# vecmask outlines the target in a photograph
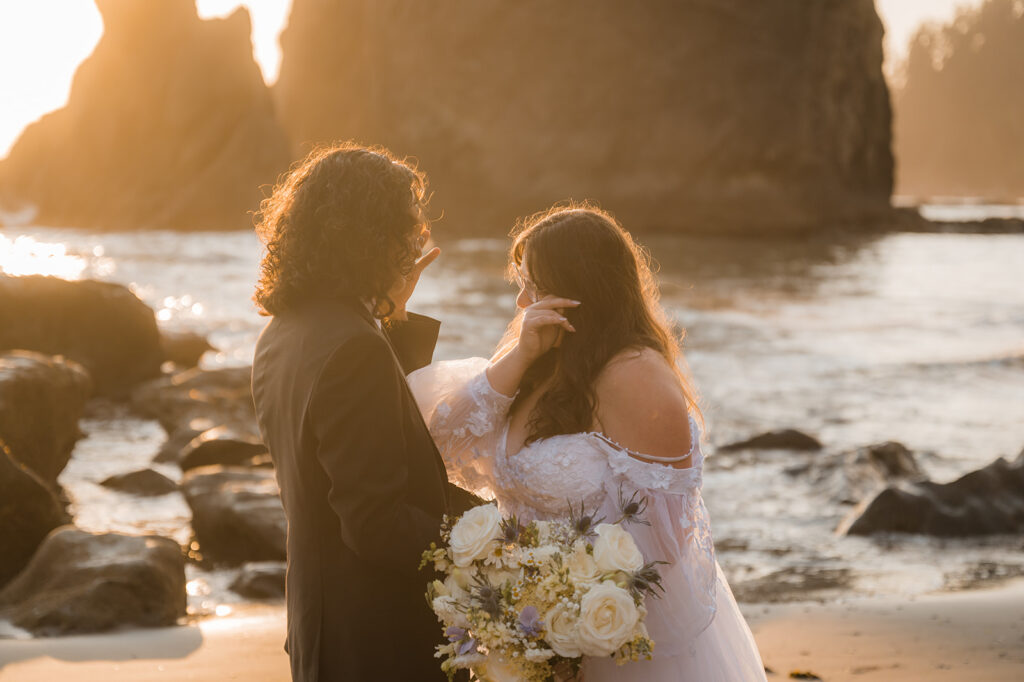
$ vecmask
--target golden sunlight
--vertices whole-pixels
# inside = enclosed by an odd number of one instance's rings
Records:
[[[94,3],[88,0],[33,0],[14,2],[0,2],[0,130],[0,159],[5,156],[25,126],[46,113],[62,107],[66,102],[73,75],[79,64],[92,52],[102,33],[102,20]],[[268,84],[276,80],[281,57],[277,37],[286,23],[291,0],[196,0],[198,14],[204,18],[226,16],[239,6],[247,6],[252,17],[254,54]]]
[[[13,240],[0,233],[0,270],[3,274],[16,276],[31,275],[41,275],[54,276],[70,280],[76,280],[81,278],[87,264],[84,258],[68,253],[65,245],[61,243],[40,242],[28,236],[18,236]]]
[[[909,42],[921,24],[929,22],[948,22],[954,17],[959,9],[972,7],[980,4],[981,0],[875,0],[876,8],[885,28],[885,75],[890,80],[895,76],[899,65],[906,56]]]

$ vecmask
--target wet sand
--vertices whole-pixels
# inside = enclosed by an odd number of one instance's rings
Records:
[[[1024,679],[1024,580],[997,588],[906,599],[870,599],[830,604],[744,605],[745,610],[772,680],[789,679],[792,671],[811,671],[827,682],[853,681],[862,682],[900,681],[1015,682]],[[24,641],[0,640],[0,682],[137,682],[191,680],[210,682],[235,679],[257,682],[288,680],[287,658],[282,649],[284,633],[283,607],[249,606],[229,616],[205,620],[195,625],[167,629]]]
[[[890,597],[831,604],[790,604],[761,607],[747,604],[744,608],[767,667],[775,673],[768,680],[790,679],[791,671],[811,671],[827,682],[937,681],[978,682],[1019,682],[1024,679],[1024,580],[997,588],[916,597],[902,600]]]
[[[287,655],[284,651],[285,613],[283,606],[247,606],[229,616],[208,618],[192,625],[164,629],[138,630],[107,634],[18,641],[0,640],[0,682],[54,682],[156,682],[246,680],[253,682],[286,681],[290,679]]]

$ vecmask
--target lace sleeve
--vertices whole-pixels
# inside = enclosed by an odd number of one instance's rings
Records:
[[[451,482],[485,497],[493,497],[494,463],[497,441],[513,399],[497,392],[490,385],[485,372],[490,362],[482,357],[434,363],[409,375],[408,380],[423,416],[444,460]]]
[[[630,523],[628,527],[647,561],[666,561],[659,569],[665,593],[662,599],[648,601],[650,612],[648,623],[652,633],[656,630],[664,637],[657,644],[662,655],[677,655],[711,624],[716,612],[717,567],[708,514],[701,495],[703,457],[700,451],[699,432],[696,423],[691,423],[693,441],[691,445],[692,467],[677,469],[663,464],[640,461],[621,448],[602,440],[602,445],[608,458],[609,472],[605,481],[606,499],[616,507],[610,514],[618,514],[618,499],[637,493],[647,499],[647,507],[643,518],[652,525]]]

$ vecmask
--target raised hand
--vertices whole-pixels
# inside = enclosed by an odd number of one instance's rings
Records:
[[[525,308],[517,346],[515,350],[522,362],[527,366],[558,343],[563,331],[573,332],[577,331],[562,313],[561,309],[579,306],[579,301],[553,296],[547,296]]]
[[[554,296],[547,296],[525,308],[518,340],[516,346],[495,360],[487,371],[487,377],[492,387],[498,392],[507,396],[515,395],[525,372],[534,361],[558,343],[560,336],[565,333],[575,333],[575,329],[562,313],[562,309],[578,307],[581,302]]]
[[[410,272],[396,284],[389,294],[395,308],[389,317],[394,320],[407,320],[406,305],[413,292],[424,269],[437,259],[441,252],[440,248],[435,247],[419,258],[413,266]]]

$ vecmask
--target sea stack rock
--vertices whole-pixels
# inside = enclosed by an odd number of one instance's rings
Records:
[[[283,63],[275,94],[282,122],[295,145],[349,138],[386,145],[399,154],[415,155],[429,176],[446,231],[505,234],[515,218],[568,198],[599,200],[631,229],[769,235],[804,233],[837,225],[866,226],[888,214],[893,177],[889,96],[882,72],[882,25],[871,0],[653,0],[633,4],[614,0],[485,0],[412,3],[402,0],[294,0],[288,27],[282,35]]]
[[[289,163],[288,143],[276,119],[272,99],[252,55],[250,17],[243,8],[224,19],[200,20],[193,0],[95,0],[104,20],[104,33],[94,52],[77,69],[66,107],[46,115],[26,129],[0,166],[0,204],[9,210],[35,205],[37,223],[101,229],[164,228],[187,230],[245,228],[252,224],[248,212],[259,206],[261,184],[272,182]]]

